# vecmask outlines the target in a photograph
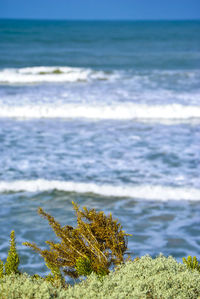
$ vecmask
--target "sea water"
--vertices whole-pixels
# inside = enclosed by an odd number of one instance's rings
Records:
[[[154,257],[161,252],[166,255],[173,255],[180,262],[182,257],[189,255],[200,255],[200,21],[146,22],[97,22],[0,20],[0,257],[5,261],[9,244],[9,232],[14,229],[16,233],[17,246],[21,261],[21,269],[31,274],[38,273],[43,275],[48,272],[44,265],[43,259],[21,244],[25,241],[35,242],[42,248],[47,248],[44,241],[55,240],[55,236],[44,219],[36,213],[39,206],[51,214],[62,224],[77,225],[71,202],[74,201],[80,205],[110,213],[121,223],[125,231],[130,234],[128,246],[132,258],[148,254]]]

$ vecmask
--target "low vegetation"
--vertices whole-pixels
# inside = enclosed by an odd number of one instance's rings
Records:
[[[185,258],[183,258],[183,262],[187,267],[187,268],[192,270],[196,270],[200,272],[200,265],[197,260],[196,256],[193,257],[193,258],[190,256],[189,255],[187,259]]]
[[[33,299],[46,298],[97,298],[146,298],[150,299],[159,298],[168,299],[166,298],[191,299],[200,298],[200,266],[196,257],[183,258],[183,264],[179,263],[171,257],[166,257],[161,255],[154,259],[149,256],[145,256],[140,258],[125,260],[124,258],[127,248],[127,235],[122,229],[120,223],[112,218],[112,215],[107,216],[102,212],[98,212],[94,209],[90,210],[86,208],[80,209],[74,202],[73,204],[77,219],[77,225],[75,228],[67,225],[63,227],[50,215],[45,212],[40,208],[39,213],[47,220],[59,239],[59,244],[51,241],[45,241],[51,249],[40,249],[36,244],[27,242],[25,244],[33,249],[43,257],[47,266],[52,272],[43,278],[36,274],[32,276],[25,273],[21,273],[19,269],[19,257],[16,247],[14,230],[10,235],[10,247],[5,264],[0,260],[0,299],[6,299],[29,298]],[[80,277],[82,282],[78,283],[73,286],[69,285],[65,282],[64,275],[68,275],[75,278]],[[110,266],[115,266],[114,270],[110,270]]]
[[[114,265],[118,265],[124,262],[124,255],[127,249],[127,234],[123,231],[120,223],[112,218],[112,214],[106,216],[102,211],[98,212],[94,209],[88,210],[85,206],[81,211],[75,203],[72,204],[76,213],[77,221],[77,225],[75,228],[69,225],[61,226],[60,223],[55,220],[54,217],[46,213],[40,208],[38,210],[39,214],[46,218],[58,238],[61,242],[57,243],[50,241],[46,241],[50,248],[49,250],[45,249],[43,250],[38,247],[35,243],[25,242],[24,245],[29,246],[43,257],[46,263],[49,268],[56,267],[63,270],[61,271],[73,278],[77,278],[81,275],[86,276],[92,272],[94,272],[99,275],[105,275],[109,273],[109,268]]]
[[[87,299],[100,298],[142,298],[161,298],[192,299],[199,298],[200,294],[200,276],[198,270],[190,271],[184,264],[178,263],[171,257],[160,256],[154,259],[149,256],[145,256],[136,261],[129,261],[119,267],[100,279],[94,272],[84,281],[78,284],[64,288],[60,286],[55,287],[51,282],[46,281],[41,278],[36,279],[26,274],[21,275],[17,274],[11,274],[0,279],[0,291],[2,299],[33,298],[68,298],[83,298]]]
[[[10,235],[10,248],[8,252],[7,260],[6,261],[4,266],[3,261],[0,260],[0,278],[4,276],[5,275],[15,274],[19,274],[20,273],[18,269],[19,263],[19,256],[17,252],[15,238],[15,233],[13,230]]]

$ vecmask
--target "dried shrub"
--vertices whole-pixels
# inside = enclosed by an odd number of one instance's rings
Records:
[[[41,250],[35,243],[25,242],[23,244],[31,248],[40,254],[45,260],[46,264],[62,269],[65,274],[77,279],[81,274],[86,276],[92,272],[101,275],[109,274],[109,268],[113,265],[117,265],[124,262],[124,255],[127,249],[127,234],[123,231],[120,223],[112,218],[112,213],[108,217],[102,212],[98,212],[94,209],[88,210],[85,206],[81,211],[79,208],[74,202],[72,202],[77,218],[77,227],[73,227],[68,225],[62,227],[53,217],[45,212],[40,208],[38,209],[38,213],[48,220],[49,224],[55,232],[56,236],[60,239],[60,243],[56,243],[52,241],[46,241],[50,248],[49,250]]]

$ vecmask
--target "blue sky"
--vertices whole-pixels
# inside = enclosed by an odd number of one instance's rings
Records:
[[[90,20],[109,19],[107,20],[120,19],[126,20],[151,19],[200,19],[200,0],[0,0],[0,18],[21,18],[30,19],[28,18],[37,19],[79,19]]]

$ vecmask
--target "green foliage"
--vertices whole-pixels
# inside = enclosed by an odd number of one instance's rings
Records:
[[[11,231],[10,238],[10,247],[7,258],[5,265],[4,264],[5,270],[5,274],[8,275],[12,274],[12,273],[16,274],[19,273],[18,267],[19,265],[19,257],[16,249],[15,236],[15,232],[13,231]]]
[[[56,266],[52,264],[50,264],[46,262],[46,266],[51,270],[52,275],[56,277],[57,278],[61,278],[62,275],[60,271],[59,267]]]
[[[92,268],[92,264],[90,259],[86,256],[84,257],[79,257],[76,261],[76,263],[75,268],[79,276],[87,276],[91,274],[93,270]]]
[[[57,287],[61,287],[66,288],[67,286],[67,285],[64,278],[63,277],[60,270],[57,266],[51,265],[47,263],[46,262],[46,266],[51,270],[51,273],[48,275],[44,277],[39,276],[41,275],[35,274],[31,277],[36,280],[42,280],[48,282],[50,282],[53,286]]]
[[[20,273],[18,269],[19,263],[19,258],[16,247],[15,238],[15,232],[13,231],[11,231],[10,236],[10,247],[8,253],[7,259],[5,265],[4,265],[2,260],[0,260],[0,278],[1,278],[5,275],[15,274],[19,274]]]
[[[17,274],[21,274],[19,270],[18,271],[19,261],[19,257],[16,248],[15,237],[15,233],[13,230],[10,235],[10,247],[5,265],[3,265],[3,261],[0,260],[0,278],[4,278],[8,276],[8,275]],[[64,278],[63,278],[59,268],[57,266],[46,263],[47,267],[50,269],[52,274],[47,276],[43,278],[36,274],[32,277],[37,280],[42,280],[50,282],[55,286],[59,286],[66,287],[66,284]]]
[[[46,266],[50,269],[52,274],[47,275],[44,279],[47,281],[51,282],[53,285],[57,286],[61,286],[65,287],[66,285],[65,281],[63,277],[59,267],[52,264],[50,264],[47,262],[46,261]]]
[[[79,257],[76,261],[75,269],[76,269],[79,276],[89,276],[93,271],[91,260],[86,256],[84,257]],[[107,271],[99,266],[95,272],[100,278],[108,274]]]
[[[54,286],[50,283],[40,278],[35,279],[25,274],[5,276],[0,279],[0,289],[1,299],[24,299],[55,298],[80,299],[78,298],[91,299],[103,298],[114,299],[118,298],[121,299],[127,298],[146,299],[197,299],[200,295],[200,274],[196,271],[190,271],[185,265],[178,263],[171,257],[160,256],[154,259],[148,256],[145,256],[133,261],[129,261],[122,265],[118,266],[114,272],[112,271],[99,281],[98,276],[93,273],[83,282],[70,286],[66,289],[60,286]]]
[[[29,298],[34,299],[38,299],[42,298],[46,299],[55,298],[65,298],[67,297],[62,295],[66,293],[66,290],[61,286],[52,284],[52,283],[45,280],[39,277],[35,278],[26,274],[12,274],[8,276],[7,275],[0,279],[0,298],[3,299],[27,299]]]
[[[188,256],[187,259],[185,258],[182,259],[184,264],[186,265],[188,269],[195,270],[199,271],[200,273],[200,265],[197,260],[196,256],[193,257],[193,258],[190,256]]]
[[[155,259],[153,259],[149,256],[145,256],[135,260],[126,262],[124,265],[120,265],[115,271],[106,276],[101,280],[97,279],[97,276],[92,273],[84,282],[77,284],[73,287],[69,287],[66,293],[66,298],[84,298],[88,299],[99,298],[118,298],[125,299],[123,298],[152,299],[156,298],[169,299],[175,298],[178,299],[196,299],[200,294],[200,276],[196,271],[192,272],[187,269],[183,264],[177,262],[171,257],[167,258],[161,255]]]
[[[3,261],[0,260],[0,278],[3,277],[4,273],[4,268]]]
[[[59,222],[56,221],[53,216],[49,215],[40,208],[38,209],[38,213],[48,220],[49,224],[52,228],[57,236],[61,241],[59,244],[51,241],[46,241],[50,248],[49,250],[42,250],[34,243],[26,242],[22,244],[30,247],[41,255],[45,260],[47,264],[62,268],[64,273],[74,278],[76,278],[92,271],[100,275],[104,275],[109,273],[109,269],[111,265],[117,265],[124,262],[124,255],[127,249],[127,235],[122,229],[121,224],[118,223],[117,220],[113,220],[112,215],[107,216],[102,212],[98,212],[94,209],[88,210],[85,206],[82,211],[75,203],[73,203],[77,218],[77,227],[74,228],[68,225],[62,227]]]

